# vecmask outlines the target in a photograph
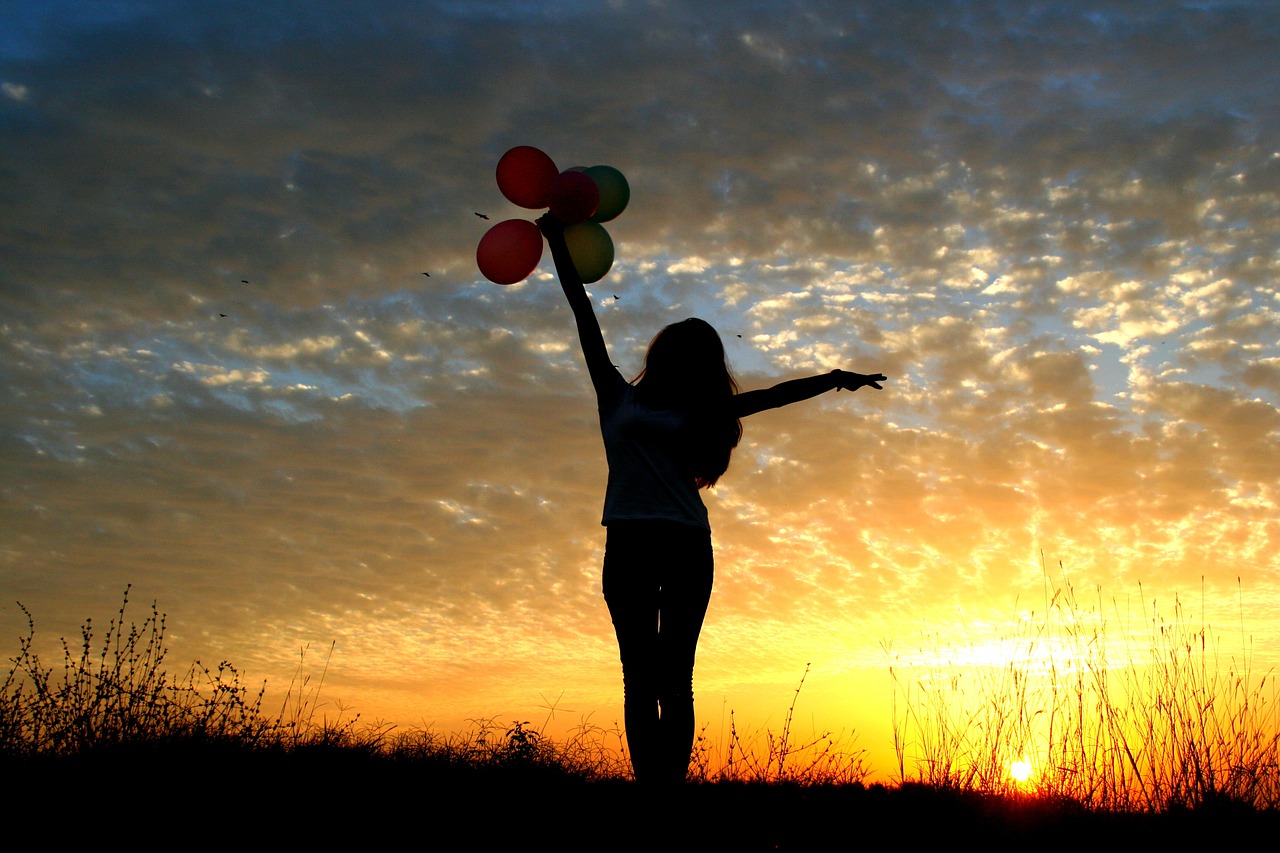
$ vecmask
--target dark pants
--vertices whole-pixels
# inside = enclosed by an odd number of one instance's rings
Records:
[[[618,639],[624,682],[624,721],[634,774],[638,781],[681,782],[686,778],[694,735],[692,676],[697,642],[708,604],[713,580],[713,562],[710,533],[705,529],[669,522],[646,521],[614,522],[608,526],[602,586]]]

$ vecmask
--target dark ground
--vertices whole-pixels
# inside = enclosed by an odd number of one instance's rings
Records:
[[[588,782],[553,767],[516,761],[481,768],[432,758],[392,759],[346,750],[244,751],[211,744],[102,750],[70,759],[4,759],[0,769],[10,788],[5,811],[12,839],[20,827],[31,827],[43,841],[100,843],[108,839],[127,839],[129,846],[233,847],[301,844],[313,849],[493,849],[495,844],[539,850],[814,850],[915,849],[934,844],[1001,849],[1090,851],[1089,847],[1218,846],[1256,838],[1272,844],[1280,831],[1280,815],[1230,803],[1160,815],[1091,813],[1074,804],[966,794],[911,785],[814,787],[721,783],[655,790],[620,781]]]

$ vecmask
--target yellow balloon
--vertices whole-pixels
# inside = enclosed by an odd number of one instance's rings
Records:
[[[584,283],[592,283],[598,281],[608,273],[614,260],[614,248],[612,240],[603,226],[598,223],[589,221],[570,225],[564,229],[564,238],[576,270]]]

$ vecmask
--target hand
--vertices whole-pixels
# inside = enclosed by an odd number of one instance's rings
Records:
[[[549,212],[536,220],[536,223],[544,235],[549,241],[557,237],[562,237],[566,226],[562,221]]]
[[[863,386],[868,386],[882,391],[881,382],[887,381],[887,377],[881,373],[865,375],[837,369],[833,372],[836,377],[836,387],[837,391],[846,389],[854,391]]]

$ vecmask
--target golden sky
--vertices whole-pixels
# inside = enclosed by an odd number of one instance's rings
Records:
[[[370,717],[453,728],[476,716],[542,720],[556,704],[556,725],[621,720],[621,673],[599,586],[604,465],[591,392],[548,256],[527,283],[501,288],[479,277],[474,247],[490,223],[535,214],[508,205],[493,182],[498,157],[515,144],[539,146],[561,166],[613,164],[631,181],[632,204],[609,228],[619,252],[612,273],[592,289],[605,336],[624,374],[638,371],[646,342],[666,323],[698,315],[719,328],[744,389],[838,367],[890,375],[885,390],[833,395],[751,418],[729,473],[707,497],[717,548],[717,581],[695,676],[700,718],[716,727],[731,708],[753,725],[777,725],[807,662],[814,664],[797,712],[807,725],[860,731],[882,767],[889,712],[887,663],[939,642],[985,648],[1044,600],[1043,564],[1119,617],[1178,594],[1239,641],[1241,620],[1259,655],[1276,657],[1280,595],[1280,201],[1280,7],[1265,2],[923,3],[420,2],[367,8],[325,1],[306,4],[10,3],[0,16],[0,630],[16,639],[31,609],[47,654],[87,616],[105,623],[125,586],[168,612],[172,661],[223,659],[283,689],[305,644],[313,661],[336,642],[325,692]]]

